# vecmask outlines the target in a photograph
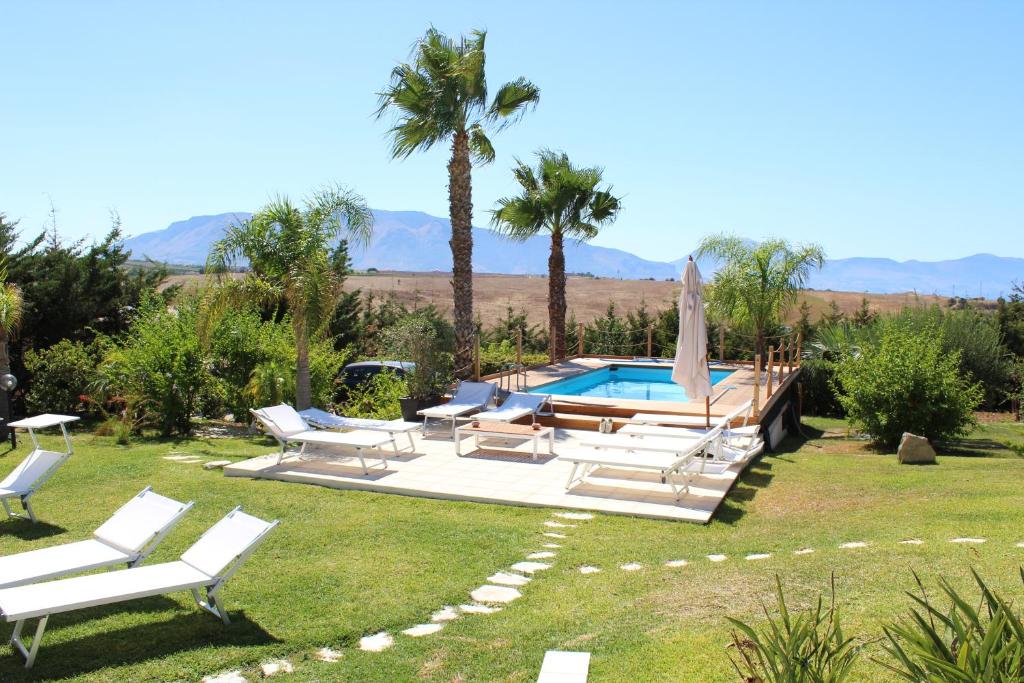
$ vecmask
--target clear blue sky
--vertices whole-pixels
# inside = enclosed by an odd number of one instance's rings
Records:
[[[52,197],[61,231],[69,237],[103,234],[110,210],[118,210],[130,235],[150,231],[191,215],[254,209],[276,192],[298,195],[333,180],[356,187],[375,208],[420,210],[447,216],[446,147],[401,162],[388,160],[385,122],[374,121],[375,94],[429,24],[451,33],[487,27],[490,86],[523,74],[543,90],[538,108],[495,138],[497,162],[474,172],[475,224],[484,226],[496,198],[514,191],[509,165],[542,146],[563,149],[578,163],[599,164],[626,202],[621,220],[596,241],[661,260],[681,257],[707,232],[725,230],[756,239],[770,235],[823,243],[830,257],[951,258],[984,251],[1024,257],[1024,2],[675,3],[631,2],[420,2],[163,3],[7,2],[3,10],[0,46],[0,208],[31,233],[44,226]]]

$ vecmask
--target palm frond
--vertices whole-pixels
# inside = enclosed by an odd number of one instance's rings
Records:
[[[501,128],[516,120],[531,106],[535,107],[539,101],[540,89],[525,78],[521,77],[513,81],[505,84],[500,87],[487,113],[487,118],[492,121],[503,120]]]
[[[494,161],[495,157],[495,151],[491,142],[483,128],[480,124],[474,124],[469,131],[469,142],[470,150],[475,161],[482,164],[490,163]]]

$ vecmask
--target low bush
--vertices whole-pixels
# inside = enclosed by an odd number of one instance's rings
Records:
[[[506,365],[516,363],[516,352],[514,344],[506,339],[500,342],[491,342],[481,347],[481,373],[485,375],[499,372]],[[522,361],[526,367],[547,363],[549,359],[547,353],[529,353],[523,352]]]
[[[883,324],[876,339],[865,344],[839,361],[833,387],[850,421],[880,443],[890,447],[895,446],[904,432],[910,432],[935,441],[945,441],[965,435],[974,422],[973,412],[982,401],[983,391],[980,385],[971,381],[961,372],[959,352],[946,352],[940,331],[932,326],[903,325],[898,317]]]
[[[401,319],[382,332],[382,348],[389,359],[415,362],[415,369],[407,375],[406,381],[409,397],[424,400],[442,396],[453,380],[453,370],[452,355],[444,350],[444,342],[438,334],[435,323],[432,319],[414,313]]]
[[[379,419],[398,419],[401,415],[400,399],[408,394],[408,388],[404,379],[391,372],[382,372],[375,375],[372,380],[358,387],[350,389],[347,394],[342,413],[348,416]]]
[[[835,389],[835,363],[820,359],[806,359],[801,365],[800,381],[803,386],[803,395],[802,412],[808,415],[841,418],[845,416],[845,411],[837,396]]]
[[[29,413],[50,413],[73,414],[91,411],[91,407],[85,398],[98,378],[99,346],[96,342],[88,345],[64,339],[48,348],[38,351],[30,349],[25,354],[24,363],[32,378],[25,396],[26,406]]]

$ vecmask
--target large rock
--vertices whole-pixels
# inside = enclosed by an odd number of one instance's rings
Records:
[[[925,464],[929,463],[934,464],[936,461],[936,453],[934,449],[926,438],[908,433],[904,433],[901,439],[897,454],[899,463],[904,464]]]

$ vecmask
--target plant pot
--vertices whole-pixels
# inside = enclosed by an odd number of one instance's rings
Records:
[[[417,415],[418,411],[441,404],[440,398],[436,397],[434,398],[424,399],[408,397],[403,397],[399,399],[403,421],[413,422],[422,421],[422,417]]]

